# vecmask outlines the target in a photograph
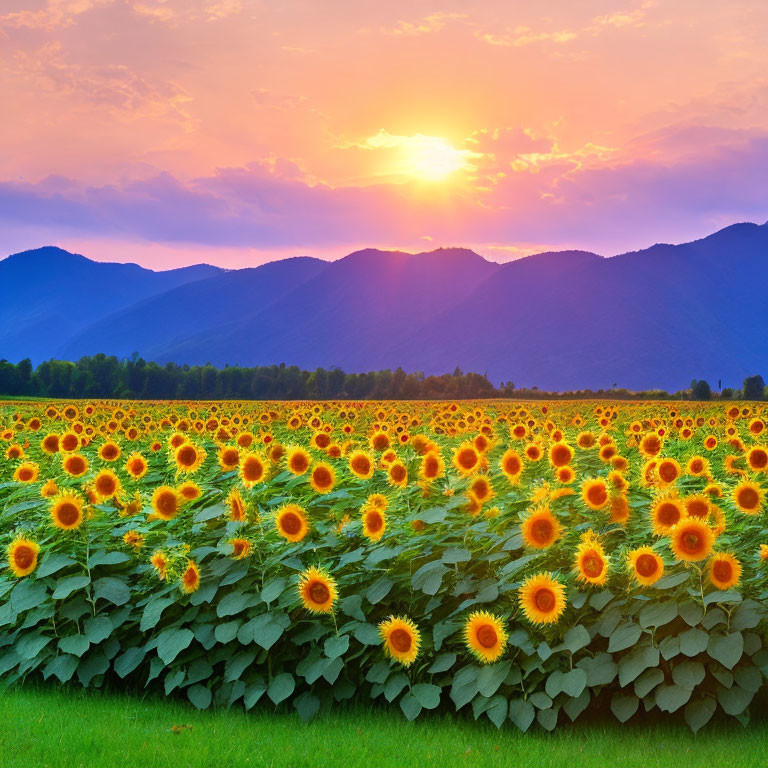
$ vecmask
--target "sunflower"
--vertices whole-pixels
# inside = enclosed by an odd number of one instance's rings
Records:
[[[686,514],[682,500],[673,495],[665,495],[657,498],[651,506],[651,519],[653,531],[656,535],[666,535],[675,527]]]
[[[604,508],[607,504],[609,500],[608,488],[605,480],[599,478],[586,480],[582,483],[581,496],[586,505],[593,510],[599,510]]]
[[[521,531],[525,545],[537,549],[547,549],[559,539],[562,533],[562,525],[546,506],[532,511],[522,523]]]
[[[459,473],[466,476],[474,473],[480,468],[481,456],[475,446],[470,442],[464,442],[454,450],[453,460],[453,464]]]
[[[709,461],[705,458],[699,455],[695,455],[689,459],[686,465],[686,471],[689,475],[697,477],[706,476],[710,471]]]
[[[708,577],[711,583],[719,590],[725,590],[737,585],[741,575],[742,568],[740,563],[732,554],[724,553],[715,553],[710,560],[708,571]]]
[[[683,503],[687,516],[691,517],[695,517],[703,520],[707,518],[710,512],[711,506],[709,498],[704,494],[693,494],[683,498]]]
[[[52,498],[57,494],[59,490],[57,485],[55,481],[51,479],[46,482],[42,487],[40,492],[42,497],[47,498]]]
[[[503,654],[508,636],[501,619],[486,611],[479,611],[471,613],[464,626],[464,637],[466,646],[475,657],[482,663],[493,663]]]
[[[423,455],[418,473],[419,477],[426,482],[431,482],[443,476],[445,469],[445,463],[440,453],[436,450],[431,450]]]
[[[761,486],[754,482],[744,480],[734,487],[732,494],[732,500],[737,509],[743,513],[749,515],[754,515],[759,512],[764,500],[765,495],[765,491]]]
[[[715,539],[714,532],[706,523],[694,518],[685,518],[671,529],[669,535],[671,548],[676,558],[683,561],[696,562],[704,559],[709,556]]]
[[[564,466],[559,468],[556,472],[556,477],[558,481],[562,484],[566,485],[571,483],[575,480],[576,476],[575,472],[571,466]]]
[[[629,517],[630,513],[629,503],[626,495],[622,494],[612,495],[610,501],[610,521],[616,523],[625,524]]]
[[[680,476],[682,471],[680,465],[676,459],[667,457],[660,460],[657,464],[655,469],[658,480],[661,485],[670,485],[676,481]]]
[[[78,453],[68,453],[62,457],[62,468],[67,474],[73,477],[81,477],[88,471],[89,463],[86,457]]]
[[[267,469],[266,460],[260,455],[251,451],[245,451],[240,454],[239,473],[242,484],[247,488],[252,488],[257,484],[265,481],[267,476]]]
[[[508,449],[500,459],[499,466],[501,470],[510,483],[517,484],[524,467],[523,461],[518,452],[512,449]]]
[[[190,442],[185,442],[176,448],[173,455],[173,458],[177,468],[177,472],[191,474],[197,472],[203,463],[206,457],[206,451]]]
[[[664,572],[664,563],[660,556],[655,553],[652,548],[648,546],[644,546],[631,551],[628,556],[628,562],[635,580],[641,585],[646,586],[650,586],[660,579]]]
[[[6,449],[5,454],[7,459],[12,460],[16,460],[23,459],[25,455],[24,450],[21,445],[15,443],[10,445]]]
[[[566,442],[556,442],[549,448],[549,461],[553,468],[557,469],[569,465],[573,458],[573,450]]]
[[[577,549],[574,565],[577,580],[596,585],[604,585],[607,579],[608,571],[608,560],[601,544],[589,533],[583,536],[582,540]]]
[[[469,491],[476,497],[481,504],[484,504],[494,497],[495,493],[489,477],[485,475],[478,475],[472,482],[469,487]]]
[[[548,624],[557,622],[565,609],[565,587],[549,573],[541,573],[528,577],[518,590],[518,599],[521,607],[527,619],[534,624]]]
[[[312,613],[331,613],[337,597],[337,586],[335,581],[326,570],[311,567],[300,574],[298,585],[298,594],[305,608]]]
[[[197,565],[193,560],[188,560],[185,568],[181,575],[180,584],[182,591],[187,594],[195,592],[200,587],[200,573]]]
[[[288,470],[293,474],[298,476],[304,474],[308,469],[311,462],[311,458],[308,452],[303,448],[296,446],[291,446],[286,449],[285,459]]]
[[[240,560],[250,556],[252,546],[249,540],[237,537],[230,539],[229,543],[232,545],[232,558],[236,560]]]
[[[747,453],[747,463],[753,471],[764,472],[768,469],[768,448],[761,446],[753,446]]]
[[[76,433],[69,431],[60,436],[59,446],[61,451],[66,452],[71,452],[77,449],[80,444],[80,438]]]
[[[40,446],[43,452],[49,455],[52,455],[59,452],[60,448],[60,438],[58,434],[54,433],[49,433],[43,437]]]
[[[240,459],[240,453],[238,447],[221,445],[217,454],[217,461],[222,471],[226,472],[235,470],[238,467]]]
[[[36,542],[22,537],[18,537],[7,547],[7,554],[9,566],[14,575],[18,577],[23,577],[28,575],[36,569],[38,560],[38,555],[40,548]]]
[[[82,497],[70,492],[65,492],[56,496],[51,503],[50,512],[53,524],[58,528],[64,530],[70,530],[78,528],[82,524],[84,515],[83,510],[84,503]]]
[[[385,432],[378,430],[371,435],[369,442],[371,448],[375,451],[379,452],[384,451],[390,447],[390,441],[388,436]]]
[[[30,483],[37,481],[39,474],[39,468],[37,464],[33,462],[24,462],[19,465],[16,468],[13,475],[13,479],[15,482]]]
[[[123,536],[123,542],[127,545],[133,547],[134,549],[138,549],[142,547],[144,543],[144,536],[136,530],[127,531]]]
[[[324,494],[328,493],[332,491],[336,480],[336,476],[334,468],[330,465],[324,462],[318,462],[313,466],[310,477],[310,485],[317,493]]]
[[[148,463],[145,457],[141,453],[133,452],[126,461],[125,466],[126,472],[135,480],[141,479],[146,473],[148,469]]]
[[[228,508],[230,512],[230,519],[235,522],[243,522],[246,518],[246,505],[238,489],[232,487],[225,501],[225,504]]]
[[[99,457],[104,461],[112,462],[119,458],[122,452],[120,446],[115,442],[110,440],[101,445],[98,450]]]
[[[361,450],[355,450],[349,455],[348,464],[349,468],[353,475],[361,479],[369,479],[373,474],[375,466],[375,460],[369,453]]]
[[[373,542],[377,542],[384,535],[386,528],[386,516],[384,510],[381,508],[365,505],[362,510],[363,535]]]
[[[652,432],[644,435],[641,439],[638,446],[638,450],[644,457],[649,459],[658,456],[663,447],[663,443],[660,437],[656,433]]]
[[[111,469],[102,469],[97,474],[93,480],[91,486],[95,495],[99,501],[103,501],[119,495],[121,490],[121,483],[117,475]]]
[[[194,501],[202,495],[202,490],[198,484],[192,480],[187,480],[176,488],[185,501]]]
[[[276,513],[275,522],[278,533],[289,542],[298,542],[305,538],[309,530],[309,524],[307,519],[305,510],[301,507],[295,504],[289,503],[280,508]]]
[[[366,502],[366,506],[375,507],[381,510],[386,510],[388,507],[388,502],[387,497],[383,494],[379,493],[375,493],[369,495]]]
[[[179,492],[171,486],[164,485],[155,489],[152,496],[151,505],[156,516],[164,520],[171,520],[177,515],[183,502],[183,498]]]
[[[417,658],[421,641],[421,634],[416,624],[410,618],[391,616],[379,624],[379,632],[384,644],[385,652],[392,658],[406,667],[410,666]]]

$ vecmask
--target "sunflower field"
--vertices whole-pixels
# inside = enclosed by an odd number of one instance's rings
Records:
[[[765,620],[768,591],[768,530],[765,523],[768,407],[757,403],[455,402],[29,402],[0,402],[0,532],[4,557],[0,586],[0,674],[7,684],[33,677],[186,696],[196,706],[293,706],[304,720],[342,700],[383,701],[413,720],[425,709],[465,710],[503,726],[555,728],[589,710],[610,712],[622,722],[645,710],[677,714],[696,732],[719,711],[747,723],[750,703],[768,675]]]

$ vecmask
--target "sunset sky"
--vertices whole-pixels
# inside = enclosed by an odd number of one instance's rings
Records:
[[[463,245],[499,262],[544,249],[578,247],[609,255],[653,244],[694,239],[736,221],[768,220],[768,3],[763,0],[572,0],[451,2],[248,0],[1,0],[0,5],[0,255],[52,243],[100,260],[134,261],[157,269],[204,261],[234,268],[303,253],[332,259],[364,246],[426,250],[443,245]]]

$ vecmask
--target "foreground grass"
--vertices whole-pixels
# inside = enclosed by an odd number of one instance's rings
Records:
[[[694,768],[721,764],[726,759],[732,767],[765,766],[768,747],[768,721],[762,717],[745,729],[734,723],[718,723],[693,736],[682,724],[654,722],[623,727],[614,722],[590,722],[562,728],[550,735],[539,730],[522,735],[511,724],[500,731],[488,723],[455,716],[432,716],[409,723],[396,712],[356,708],[342,709],[303,725],[295,714],[275,714],[264,707],[248,714],[236,711],[198,712],[182,701],[60,689],[27,687],[0,692],[0,765],[4,768],[51,766],[102,768],[218,768],[222,766],[322,766],[326,768],[369,765],[406,767],[452,766],[563,766],[592,765]]]

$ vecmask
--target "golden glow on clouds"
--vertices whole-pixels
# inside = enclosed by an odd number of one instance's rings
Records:
[[[458,172],[472,169],[472,160],[481,156],[477,153],[454,147],[447,139],[437,136],[428,136],[419,133],[411,136],[393,135],[382,129],[376,134],[367,138],[363,143],[350,145],[381,154],[380,159],[375,163],[376,175],[394,178],[415,179],[428,182],[444,181]]]

